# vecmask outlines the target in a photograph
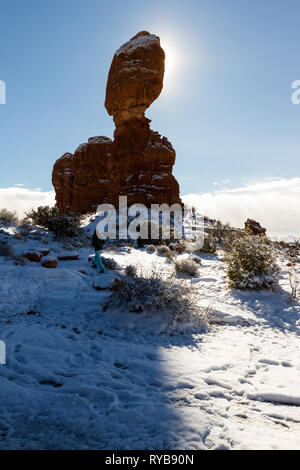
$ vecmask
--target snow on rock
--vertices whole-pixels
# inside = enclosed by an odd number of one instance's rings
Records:
[[[24,257],[28,259],[28,260],[32,262],[37,262],[38,264],[41,260],[43,256],[42,252],[36,251],[31,250],[25,253],[24,252]]]
[[[58,263],[57,258],[56,258],[52,256],[47,256],[43,258],[41,263],[43,267],[47,268],[51,268],[53,269],[57,268]]]
[[[112,273],[108,273],[106,274],[101,274],[93,283],[93,288],[97,290],[103,290],[110,289],[114,284],[116,280],[120,279],[120,276],[117,275]]]
[[[81,255],[77,252],[70,252],[66,251],[68,252],[63,252],[61,253],[57,256],[58,260],[63,261],[67,261],[78,260],[80,256]]]

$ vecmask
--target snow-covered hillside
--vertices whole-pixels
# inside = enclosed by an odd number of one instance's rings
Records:
[[[300,306],[287,300],[289,290],[287,260],[283,257],[278,261],[282,267],[280,281],[282,293],[228,290],[221,250],[217,255],[201,255],[200,275],[191,281],[198,291],[199,302],[209,310],[210,322],[206,330],[189,327],[184,330],[168,327],[164,314],[153,317],[117,311],[102,311],[102,305],[111,293],[104,287],[128,265],[134,265],[145,271],[154,268],[166,274],[174,270],[173,263],[161,255],[128,246],[106,250],[104,255],[117,261],[119,270],[98,274],[87,261],[92,249],[86,245],[75,247],[58,242],[45,232],[39,231],[32,237],[14,238],[12,228],[3,230],[1,237],[7,236],[16,254],[22,254],[30,249],[37,251],[47,248],[55,258],[71,249],[79,254],[79,260],[59,261],[57,269],[47,269],[39,263],[31,262],[16,266],[13,261],[0,256],[0,339],[6,342],[8,364],[0,366],[0,449],[45,449],[300,449]],[[94,290],[93,285],[102,286],[103,290]],[[187,254],[175,254],[179,258]]]

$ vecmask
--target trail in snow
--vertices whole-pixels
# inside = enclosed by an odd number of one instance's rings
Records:
[[[0,258],[1,295],[0,302],[0,339],[5,341],[7,348],[7,364],[0,367],[0,448],[56,449],[195,449],[300,448],[300,406],[299,305],[288,303],[286,295],[278,293],[235,292],[228,290],[222,261],[216,256],[203,255],[200,276],[192,281],[199,289],[199,296],[204,307],[210,306],[213,323],[207,332],[187,331],[182,334],[162,332],[162,318],[144,318],[135,314],[102,312],[101,306],[109,294],[108,290],[96,291],[91,287],[98,276],[87,262],[89,248],[81,248],[79,261],[60,261],[57,270],[48,270],[32,262],[23,267]],[[122,268],[132,263],[144,270],[158,269],[168,272],[173,266],[161,256],[134,249],[120,249],[105,254],[116,260]],[[42,241],[14,241],[16,251],[37,247]],[[281,287],[288,290],[286,262],[281,260],[282,270]],[[49,241],[52,255],[66,250],[57,243]]]

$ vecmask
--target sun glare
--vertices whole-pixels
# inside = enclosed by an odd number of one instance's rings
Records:
[[[173,92],[178,84],[177,79],[178,81],[178,69],[180,68],[181,60],[180,55],[175,45],[172,41],[165,38],[161,38],[161,45],[165,52],[165,65],[164,88],[164,93],[168,93]]]

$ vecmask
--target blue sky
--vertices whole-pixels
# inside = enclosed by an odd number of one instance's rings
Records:
[[[152,128],[169,138],[178,154],[174,172],[180,183],[182,194],[204,192],[228,185],[238,186],[253,180],[269,177],[291,178],[300,175],[299,143],[300,139],[300,107],[291,103],[292,82],[300,78],[300,30],[299,25],[300,3],[296,0],[187,0],[183,1],[171,0],[109,0],[0,0],[0,80],[5,80],[7,87],[7,105],[0,105],[0,147],[1,161],[0,188],[21,184],[29,188],[40,188],[45,191],[51,190],[51,172],[54,161],[67,151],[74,151],[78,145],[94,135],[112,136],[114,126],[104,107],[105,89],[108,71],[115,50],[140,30],[147,30],[160,36],[169,61],[165,87],[161,97],[147,110],[147,115],[152,121]]]

